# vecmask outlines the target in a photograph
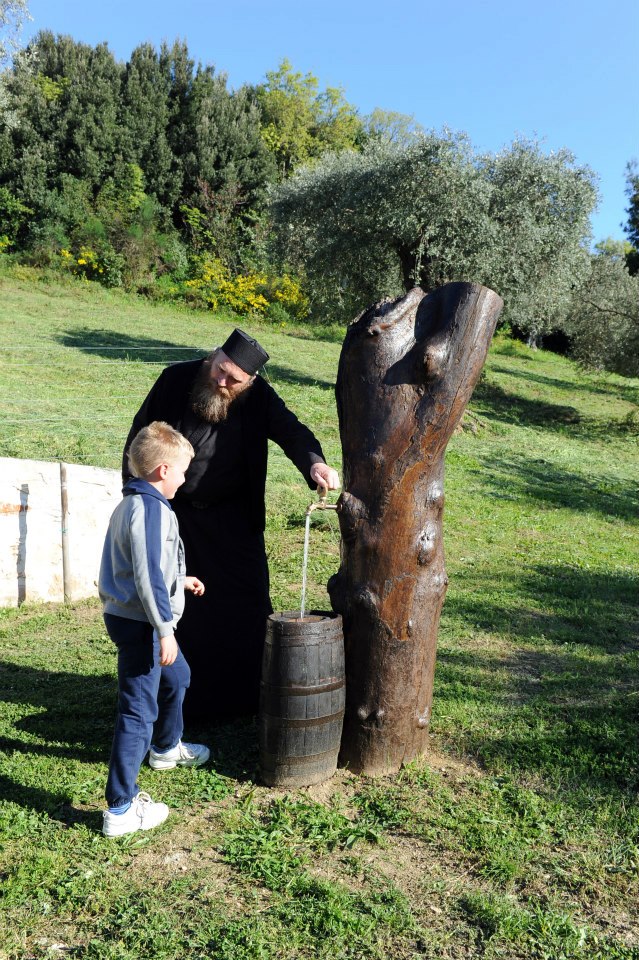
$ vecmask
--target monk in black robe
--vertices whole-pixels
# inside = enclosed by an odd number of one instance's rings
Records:
[[[135,417],[125,447],[122,476],[129,478],[127,451],[134,436],[144,426],[155,420],[165,421],[185,435],[196,450],[184,483],[172,503],[185,547],[187,566],[205,583],[206,592],[193,603],[190,594],[176,633],[178,643],[191,668],[191,684],[184,703],[185,717],[204,720],[257,712],[266,617],[272,610],[269,594],[269,575],[264,543],[267,440],[276,442],[302,474],[312,490],[318,485],[335,490],[339,485],[338,475],[325,461],[320,444],[310,430],[300,422],[258,372],[269,356],[255,340],[236,328],[224,345],[204,360],[181,362],[166,368],[155,383]]]

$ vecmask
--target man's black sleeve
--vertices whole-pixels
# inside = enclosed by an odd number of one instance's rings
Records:
[[[278,444],[304,477],[310,488],[315,489],[315,484],[310,477],[310,470],[315,463],[326,463],[320,443],[308,427],[301,423],[292,411],[287,408],[284,402],[270,385],[266,384],[267,388],[268,410],[268,437]]]

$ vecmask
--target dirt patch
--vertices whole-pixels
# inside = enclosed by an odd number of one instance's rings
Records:
[[[186,813],[182,811],[173,811],[161,838],[153,838],[151,843],[135,851],[132,863],[128,869],[132,869],[138,882],[162,883],[181,876],[205,875],[207,888],[223,893],[234,876],[234,870],[225,863],[218,852],[216,840],[219,835],[219,824],[212,824],[205,808],[194,813]]]

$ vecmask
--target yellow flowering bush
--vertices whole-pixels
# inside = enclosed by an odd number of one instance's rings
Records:
[[[218,306],[217,297],[217,292],[221,283],[231,275],[220,259],[207,257],[196,257],[193,262],[194,277],[184,282],[185,289],[193,293],[214,308]]]
[[[77,276],[87,279],[99,279],[100,274],[104,274],[104,268],[101,264],[99,255],[92,249],[86,246],[81,246],[77,255],[64,248],[60,250],[60,255],[62,264]]]
[[[65,248],[60,249],[60,260],[63,267],[69,270],[76,276],[85,280],[95,280],[108,287],[119,286],[122,281],[123,257],[115,252],[110,246],[105,245],[104,249],[97,251],[89,246],[81,246],[76,254]]]
[[[284,274],[278,277],[271,278],[269,284],[269,291],[267,295],[270,302],[280,304],[293,318],[304,319],[308,314],[310,305],[309,300],[303,292],[299,282],[288,274]]]
[[[233,275],[228,267],[218,258],[204,255],[194,259],[194,270],[195,276],[184,282],[184,288],[197,299],[201,299],[213,309],[226,307],[241,315],[253,314],[266,315],[271,304],[278,304],[291,316],[302,319],[308,312],[308,300],[304,295],[298,282],[287,275],[271,277],[262,272],[255,272]]]
[[[214,309],[225,306],[239,314],[259,313],[263,315],[269,303],[261,291],[266,281],[266,276],[256,273],[233,276],[227,266],[219,258],[203,256],[196,259],[196,276],[185,282],[184,286],[197,294]]]
[[[254,313],[263,314],[268,306],[268,301],[261,291],[266,279],[262,274],[254,273],[245,275],[238,275],[224,282],[220,288],[220,295],[224,303],[236,312],[241,314]]]

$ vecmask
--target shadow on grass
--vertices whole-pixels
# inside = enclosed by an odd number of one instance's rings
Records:
[[[474,757],[488,769],[497,773],[515,769],[543,777],[555,785],[570,783],[589,793],[595,791],[603,796],[613,788],[623,791],[635,791],[639,785],[636,744],[639,736],[638,711],[639,689],[633,688],[621,666],[611,658],[602,663],[574,652],[550,654],[540,651],[516,651],[505,657],[493,657],[473,649],[469,651],[440,651],[435,687],[435,714],[454,716],[462,700],[464,717],[460,717],[461,728],[455,732],[455,745]]]
[[[589,384],[577,384],[575,381],[563,379],[537,373],[530,370],[521,370],[501,365],[497,363],[492,363],[490,367],[490,372],[500,373],[514,379],[527,381],[554,389],[561,390],[574,393],[578,390],[589,390],[592,392],[599,392],[591,389]]]
[[[56,339],[64,346],[111,360],[123,360],[166,365],[184,360],[198,359],[206,356],[208,351],[194,347],[175,344],[168,341],[139,336],[133,336],[107,329],[80,327],[59,334]]]
[[[39,711],[21,718],[14,725],[15,731],[22,731],[43,742],[33,745],[25,741],[20,746],[30,752],[77,759],[88,762],[103,760],[110,747],[116,706],[117,688],[115,677],[110,674],[89,675],[61,672],[49,672],[23,665],[9,664],[3,664],[0,698],[3,702],[27,705]]]
[[[200,359],[206,356],[209,351],[195,347],[178,345],[165,340],[160,340],[144,337],[136,337],[106,329],[98,329],[83,327],[64,332],[55,338],[64,346],[110,360],[126,360],[161,365],[167,365],[185,360]],[[287,366],[269,362],[266,371],[268,380],[270,375],[275,383],[279,381],[301,386],[311,386],[326,390],[334,390],[334,383],[301,373]]]
[[[109,758],[116,699],[116,679],[109,674],[89,675],[45,671],[25,666],[4,663],[0,676],[0,700],[5,704],[25,705],[38,711],[11,722],[11,708],[4,724],[6,734],[0,737],[0,749],[7,757],[16,753],[29,757],[95,763]],[[0,795],[2,799],[44,813],[67,824],[84,823],[92,827],[99,826],[99,817],[93,812],[86,812],[73,807],[67,793],[49,789],[46,781],[37,785],[20,781],[11,776],[0,774]],[[38,770],[36,764],[26,772],[31,777]],[[39,742],[29,742],[35,737]]]
[[[296,339],[315,341],[337,344],[342,344],[345,336],[348,324],[350,319],[342,324],[335,324],[327,326],[317,325],[312,323],[300,324],[291,329],[286,331],[286,336]]]
[[[267,379],[272,380],[274,386],[279,382],[283,382],[300,386],[310,386],[326,390],[334,390],[335,384],[326,380],[317,378],[311,375],[303,374],[289,367],[269,362],[266,368]]]
[[[113,734],[117,700],[117,681],[113,674],[87,675],[63,672],[51,672],[26,666],[4,663],[0,675],[0,700],[5,704],[8,715],[3,724],[5,732],[0,738],[0,750],[7,757],[17,753],[36,759],[70,760],[88,764],[108,762]],[[255,780],[257,775],[258,735],[256,718],[242,718],[230,721],[186,727],[186,739],[194,739],[192,733],[203,734],[199,739],[212,745],[213,765],[217,773],[240,781]],[[22,781],[0,772],[0,798],[47,814],[68,824],[82,822],[95,826],[97,815],[72,807],[68,793],[48,789],[46,781],[35,786],[26,780],[37,771],[37,761]],[[10,704],[20,705],[36,711],[12,721]],[[81,786],[81,780],[77,779],[74,786]]]
[[[436,714],[455,716],[459,710],[462,729],[454,741],[495,771],[513,768],[543,775],[555,783],[567,780],[603,794],[611,788],[634,791],[639,783],[637,744],[639,736],[639,682],[635,667],[639,645],[638,578],[629,574],[602,575],[567,567],[539,567],[512,585],[513,608],[485,598],[489,585],[478,584],[471,593],[451,596],[447,602],[435,684]],[[481,651],[475,642],[465,650],[463,638],[456,641],[456,649],[446,649],[445,637],[451,632],[461,622],[507,636],[507,653],[499,646]],[[541,615],[532,606],[533,599],[547,610]],[[531,607],[525,607],[526,597],[531,597]]]
[[[631,383],[608,383],[590,378],[584,378],[577,382],[545,375],[528,370],[515,370],[492,362],[490,370],[499,373],[554,389],[567,391],[572,393],[579,392],[610,396],[616,399],[622,399],[629,403],[639,404],[639,388]]]
[[[474,391],[473,401],[485,418],[508,424],[538,428],[544,432],[551,431],[585,441],[603,441],[615,439],[619,436],[636,435],[639,431],[635,413],[607,419],[585,416],[572,406],[523,397],[494,383],[480,383]],[[565,381],[563,387],[574,391],[578,388]],[[548,379],[548,385],[556,383]]]
[[[507,390],[496,384],[488,382],[479,382],[473,394],[474,403],[480,405],[485,416],[510,424],[542,427],[546,430],[565,429],[566,425],[579,423],[580,414],[574,407],[545,401],[526,398],[516,393]]]
[[[256,782],[258,778],[259,733],[257,716],[246,716],[241,718],[187,724],[188,737],[198,742],[203,742],[210,746],[213,766],[217,774],[242,782]]]
[[[608,478],[598,476],[591,479],[581,473],[564,469],[545,460],[534,460],[515,455],[508,459],[492,456],[486,460],[476,474],[485,490],[498,498],[503,497],[505,492],[512,498],[524,497],[532,501],[554,507],[575,510],[581,513],[585,511],[597,513],[603,517],[618,517],[632,522],[639,520],[639,487],[635,484],[625,483],[614,477]]]
[[[70,804],[67,796],[62,793],[55,793],[42,788],[24,785],[11,778],[0,774],[0,797],[3,801],[15,804],[25,809],[47,814],[50,818],[57,820],[70,827],[75,824],[82,824],[96,831],[101,828],[102,820],[102,812],[81,810]]]
[[[522,577],[504,579],[501,585],[513,599],[512,606],[490,600],[495,591],[495,584],[473,577],[471,586],[462,591],[452,588],[446,601],[445,616],[484,630],[505,635],[508,639],[595,648],[612,655],[639,648],[639,576],[630,574],[594,572],[562,564],[530,567]]]

